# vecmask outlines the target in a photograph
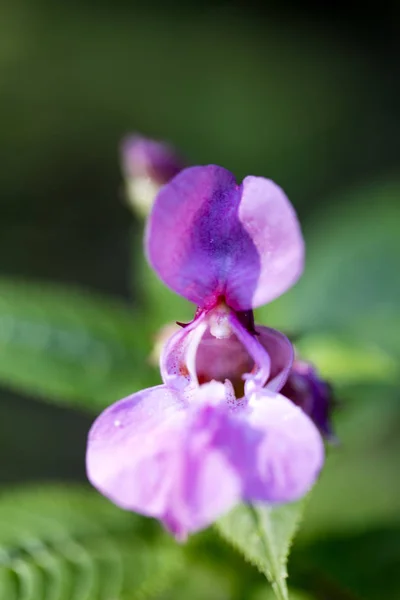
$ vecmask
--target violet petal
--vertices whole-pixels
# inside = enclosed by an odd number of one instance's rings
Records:
[[[309,417],[289,400],[281,395],[262,392],[252,397],[249,403],[249,414],[247,418],[248,426],[263,435],[262,440],[255,449],[253,461],[247,465],[246,487],[244,494],[247,501],[263,501],[271,503],[281,503],[295,501],[307,493],[314,483],[322,467],[324,459],[324,448],[322,439],[317,429]]]
[[[274,329],[257,325],[256,329],[258,341],[267,352],[271,360],[271,370],[269,379],[266,385],[267,389],[273,392],[279,392],[287,380],[294,358],[294,350],[291,342],[284,334]]]
[[[301,233],[294,210],[282,190],[271,181],[260,177],[247,177],[241,186],[237,185],[232,174],[224,168],[213,165],[201,167],[193,167],[183,170],[158,193],[149,221],[146,235],[148,259],[162,280],[173,290],[200,306],[212,306],[220,296],[224,297],[228,305],[235,310],[243,311],[267,302],[280,295],[294,283],[302,271],[304,249]]]

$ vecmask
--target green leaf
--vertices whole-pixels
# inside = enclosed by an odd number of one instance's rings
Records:
[[[280,600],[285,600],[289,599],[286,583],[287,573],[286,566],[292,541],[299,525],[305,505],[306,500],[304,499],[298,502],[284,505],[277,507],[270,507],[263,505],[240,505],[216,523],[220,533],[234,546],[242,553],[247,560],[258,568],[268,579],[271,583],[276,596]]]
[[[155,536],[144,519],[115,507],[91,490],[78,486],[58,486],[54,485],[3,492],[0,496],[0,588],[3,592],[2,598],[24,600],[129,600],[150,598],[163,592],[180,574],[184,565],[183,549],[173,539],[166,536]]]
[[[80,291],[52,285],[43,285],[37,282],[16,281],[0,278],[0,382],[14,389],[29,392],[50,400],[71,403],[89,410],[97,412],[105,406],[148,385],[156,384],[160,381],[147,363],[147,355],[150,350],[145,322],[127,306],[120,302]]]
[[[332,532],[327,536],[320,536],[307,545],[296,545],[292,556],[296,569],[296,580],[300,586],[318,591],[317,598],[326,599],[398,600],[400,596],[400,580],[398,575],[400,550],[400,524],[390,523],[385,527],[361,527],[358,531],[348,532]]]
[[[385,526],[400,522],[399,506],[400,482],[398,475],[398,458],[400,451],[400,442],[398,434],[398,424],[400,415],[398,397],[398,387],[368,384],[348,387],[341,389],[340,403],[335,415],[335,431],[340,444],[333,448],[328,447],[326,461],[319,481],[311,497],[302,529],[299,536],[299,542],[317,539],[328,535],[360,531],[372,526]]]
[[[169,590],[161,596],[157,596],[157,600],[223,600],[235,598],[234,582],[230,581],[222,567],[217,561],[213,569],[208,565],[193,564],[188,565],[188,570],[183,574],[182,578],[177,580],[173,588]]]
[[[296,346],[302,359],[308,360],[317,366],[319,371],[323,377],[332,381],[336,385],[340,385],[364,382],[374,383],[378,382],[387,383],[397,381],[400,376],[400,371],[397,360],[393,356],[376,345],[362,343],[347,336],[342,336],[330,333],[308,335],[300,339]]]
[[[135,117],[143,130],[177,141],[200,165],[210,160],[226,165],[235,172],[265,174],[292,190],[295,198],[315,196],[315,190],[337,181],[338,175],[371,161],[371,150],[380,155],[366,126],[364,135],[370,144],[360,143],[361,128],[380,114],[376,100],[363,92],[374,86],[374,79],[365,82],[366,66],[362,58],[354,56],[350,62],[340,41],[331,36],[320,36],[307,23],[287,22],[285,28],[271,16],[266,24],[250,14],[247,20],[235,11],[199,12],[194,22],[190,11],[180,13],[179,19],[172,13],[164,14],[145,7],[139,14],[131,6],[112,16],[66,5],[56,10],[51,7],[16,6],[14,2],[0,23],[0,74],[8,93],[1,96],[1,112],[13,116],[3,122],[2,132],[4,148],[3,189],[16,190],[31,188],[41,190],[60,177],[68,178],[71,167],[94,164],[104,166],[100,175],[111,187],[115,185],[114,168],[105,163],[116,143],[116,134]],[[25,104],[34,106],[43,99],[47,105],[46,114],[26,128],[23,119]],[[113,89],[105,89],[103,64],[113,64]],[[74,42],[67,55],[63,52],[62,44],[72,38]],[[33,69],[35,73],[35,86],[24,86]],[[60,86],[47,85],[56,71]],[[177,94],[183,75],[187,93]],[[216,81],[213,95],[209,93],[209,81]],[[76,98],[75,90],[80,87],[82,100]],[[378,72],[375,77],[382,89],[383,82]],[[192,66],[208,64],[207,71]],[[152,72],[170,75],[149,77]],[[234,93],[236,102],[226,102]],[[322,59],[317,63],[312,58],[317,55]],[[163,111],[158,101],[163,96]],[[40,36],[41,44],[36,44],[36,36]],[[204,122],[209,125],[204,136]],[[172,68],[179,63],[182,69]],[[24,153],[17,152],[22,145]]]
[[[263,588],[258,589],[251,595],[250,600],[274,600],[275,596],[273,591]],[[289,596],[290,600],[314,600],[311,596],[302,592],[289,588]]]

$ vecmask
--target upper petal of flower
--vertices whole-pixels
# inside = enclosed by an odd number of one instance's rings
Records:
[[[257,285],[253,291],[251,306],[255,308],[271,301],[281,295],[295,283],[302,273],[304,264],[304,243],[300,227],[293,207],[282,189],[271,180],[260,177],[248,176],[242,182],[242,196],[239,208],[239,219],[256,248],[260,261]],[[242,287],[239,280],[238,288]]]
[[[300,228],[293,208],[282,190],[271,181],[260,177],[247,177],[239,187],[232,174],[224,168],[213,165],[202,167],[192,167],[184,170],[160,191],[157,197],[148,223],[147,236],[147,250],[149,261],[165,283],[175,291],[200,306],[212,306],[221,295],[232,309],[243,311],[261,305],[280,295],[294,283],[302,272],[304,248]]]

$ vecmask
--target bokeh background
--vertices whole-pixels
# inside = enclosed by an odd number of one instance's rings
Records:
[[[400,204],[400,81],[395,72],[400,59],[395,8],[384,2],[377,8],[285,3],[220,2],[154,3],[71,1],[67,3],[15,0],[0,4],[0,480],[0,599],[137,598],[269,599],[269,589],[263,578],[211,530],[194,538],[184,549],[170,544],[157,525],[116,510],[85,486],[84,457],[87,431],[95,415],[114,400],[158,380],[158,372],[147,363],[154,335],[163,323],[190,318],[193,308],[161,287],[145,264],[141,249],[142,223],[125,202],[119,152],[121,138],[133,131],[172,142],[192,164],[221,163],[241,178],[248,173],[269,176],[283,186],[299,213],[307,243],[307,267],[301,282],[283,298],[258,311],[258,321],[295,333],[302,356],[312,359],[334,386],[338,404],[334,419],[340,445],[328,449],[327,467],[313,493],[288,566],[294,597],[321,600],[394,600],[400,598],[400,530],[399,431],[400,281],[398,277]]]

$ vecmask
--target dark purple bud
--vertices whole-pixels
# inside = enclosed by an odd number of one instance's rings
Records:
[[[280,393],[290,399],[293,403],[297,405],[311,418],[320,431],[326,439],[335,440],[330,421],[331,413],[334,403],[332,389],[329,383],[320,378],[314,366],[307,362],[300,360],[295,360],[286,382]]]

